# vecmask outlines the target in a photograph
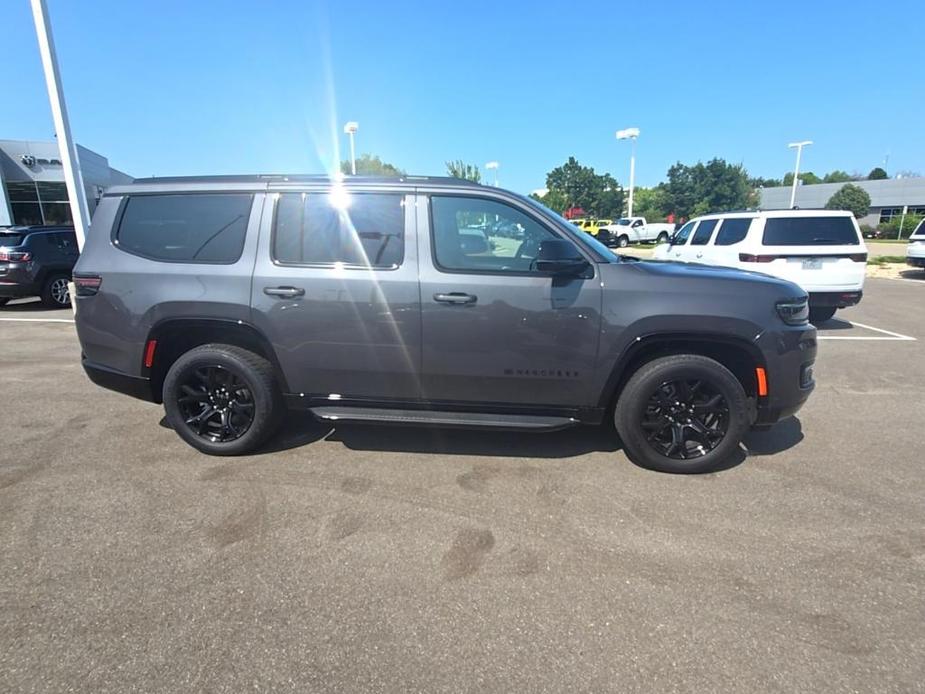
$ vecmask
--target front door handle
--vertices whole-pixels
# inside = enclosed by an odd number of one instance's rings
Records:
[[[437,293],[433,295],[434,300],[441,303],[458,304],[462,305],[475,303],[477,300],[477,296],[459,292],[453,292],[451,293]]]
[[[696,255],[697,258],[702,258],[703,254],[702,252],[698,253]]]
[[[278,287],[265,287],[263,291],[266,295],[286,298],[292,298],[305,295],[305,289],[289,286],[280,286]]]

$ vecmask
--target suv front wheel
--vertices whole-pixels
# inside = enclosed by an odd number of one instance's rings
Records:
[[[163,385],[163,401],[169,423],[176,433],[194,448],[211,455],[237,455],[253,452],[277,429],[283,408],[272,365],[262,357],[239,347],[220,344],[207,344],[195,348],[179,357],[169,369]]]
[[[659,358],[645,364],[634,373],[622,391],[615,410],[615,424],[627,454],[636,464],[659,471],[675,473],[698,473],[710,471],[723,464],[737,449],[749,426],[746,394],[740,382],[728,369],[715,360],[696,354],[681,354]]]

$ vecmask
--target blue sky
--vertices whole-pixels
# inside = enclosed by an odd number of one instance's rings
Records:
[[[744,164],[753,175],[780,176],[793,165],[787,141],[811,138],[816,143],[804,153],[805,168],[820,174],[835,168],[866,173],[889,153],[889,170],[925,171],[924,2],[893,2],[571,2],[285,2],[48,0],[75,139],[110,158],[111,164],[135,176],[259,172],[323,172],[347,148],[341,125],[358,120],[357,152],[372,152],[412,173],[443,174],[445,160],[460,158],[478,164],[498,160],[500,185],[524,192],[543,186],[545,173],[571,155],[627,183],[629,146],[613,139],[616,128],[640,127],[636,184],[655,185],[674,161],[689,163],[718,156]],[[51,139],[53,131],[28,0],[0,2],[5,54],[0,139]]]

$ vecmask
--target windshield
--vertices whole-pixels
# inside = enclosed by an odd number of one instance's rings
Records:
[[[633,220],[626,218],[619,218],[615,223],[615,224],[625,226],[627,226],[631,224]]]
[[[590,248],[609,262],[619,262],[621,257],[614,253],[605,245],[593,237],[584,233],[578,234],[573,223],[571,223],[556,212],[534,199],[526,196],[517,195],[518,199],[525,202],[534,208],[541,211],[555,223],[558,228],[566,233],[570,239],[586,248]]]

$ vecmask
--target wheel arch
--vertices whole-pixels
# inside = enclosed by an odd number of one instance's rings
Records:
[[[643,365],[657,358],[677,354],[697,354],[711,358],[726,366],[736,377],[742,385],[748,397],[756,398],[758,388],[755,368],[765,365],[760,350],[753,344],[744,339],[726,334],[713,333],[666,332],[653,333],[638,337],[627,347],[616,361],[600,397],[599,406],[603,408],[612,408],[630,377]]]
[[[251,351],[267,359],[273,366],[277,382],[284,393],[289,391],[285,376],[271,342],[254,325],[230,319],[200,318],[179,318],[163,319],[151,327],[145,342],[146,346],[152,339],[157,341],[153,363],[150,368],[143,367],[143,375],[150,378],[152,397],[155,402],[161,403],[164,379],[171,366],[181,355],[198,346],[212,343],[232,345]]]

